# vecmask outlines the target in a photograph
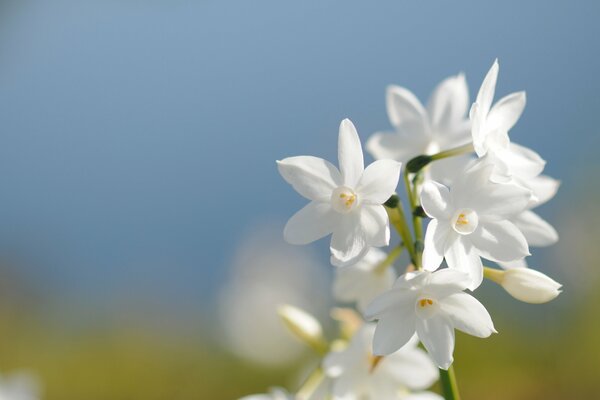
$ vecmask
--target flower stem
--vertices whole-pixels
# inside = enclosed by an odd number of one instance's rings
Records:
[[[385,259],[374,268],[374,272],[377,274],[381,274],[386,271],[387,268],[393,264],[393,263],[398,257],[401,253],[404,247],[402,242],[392,249]]]
[[[451,149],[442,151],[431,156],[432,161],[451,157],[468,153],[473,152],[474,148],[472,143],[468,143],[468,144]]]
[[[395,207],[390,207],[386,206],[385,208],[388,214],[391,224],[395,227],[399,234],[402,240],[404,245],[409,253],[412,263],[416,264],[417,257],[411,233],[406,221],[401,201],[398,201]]]
[[[453,367],[454,366],[450,366],[447,370],[440,369],[440,381],[444,397],[447,400],[460,400],[460,396]]]
[[[298,390],[296,398],[301,399],[305,399],[309,398],[309,396],[313,394],[323,379],[324,375],[322,368],[318,367],[311,373],[303,384],[301,388]]]
[[[413,263],[418,271],[422,268],[422,241],[423,235],[421,218],[415,214],[418,203],[417,195],[418,189],[417,185],[420,179],[420,173],[416,174],[412,186],[409,177],[409,171],[405,168],[403,176],[411,211],[415,240],[414,246],[415,248],[415,258]]]

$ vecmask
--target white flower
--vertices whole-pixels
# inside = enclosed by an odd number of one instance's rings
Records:
[[[372,300],[378,295],[387,290],[392,286],[397,276],[395,271],[392,266],[387,267],[384,271],[377,271],[376,268],[386,257],[386,253],[379,249],[375,248],[371,248],[367,254],[359,261],[352,265],[336,269],[333,287],[333,292],[335,299],[341,302],[356,302],[359,310],[363,311],[369,303]]]
[[[238,400],[294,400],[294,396],[287,393],[284,389],[278,388],[272,388],[268,394],[259,394],[246,396]]]
[[[541,272],[524,267],[514,267],[505,271],[490,269],[486,270],[486,277],[501,285],[511,296],[521,301],[534,304],[540,304],[548,302],[557,297],[561,292],[562,285]]]
[[[397,86],[391,86],[387,88],[386,102],[388,115],[395,132],[377,132],[367,141],[367,150],[377,159],[394,159],[405,163],[416,156],[424,154],[429,155],[468,143],[470,139],[470,122],[466,115],[469,105],[469,96],[466,81],[463,73],[446,79],[437,86],[432,94],[427,107],[423,106],[413,93],[407,89]],[[431,173],[437,175],[453,162],[449,159],[437,162],[431,165]]]
[[[435,272],[421,271],[405,274],[399,278],[392,289],[376,298],[368,307],[366,315],[367,319],[378,319],[373,345],[374,353],[378,355],[390,354],[405,345],[415,332],[439,368],[447,369],[453,362],[454,338],[454,328],[471,335],[484,338],[496,332],[489,314],[483,305],[473,297],[463,292],[471,282],[466,274],[450,269],[444,269]]]
[[[333,233],[330,247],[333,260],[336,265],[350,264],[362,257],[371,246],[379,247],[388,245],[390,233],[388,216],[383,205],[395,191],[399,178],[401,164],[391,160],[379,160],[364,168],[362,148],[355,128],[350,120],[344,119],[340,125],[338,146],[339,170],[325,159],[308,156],[291,157],[277,162],[279,170],[285,180],[293,186],[297,192],[312,201],[288,221],[284,231],[284,237],[290,244],[306,244]]]
[[[483,277],[481,257],[498,262],[507,262],[519,260],[529,255],[528,245],[524,236],[510,219],[524,210],[530,202],[531,192],[521,186],[511,183],[494,183],[489,179],[494,167],[477,162],[466,170],[453,184],[450,190],[446,187],[433,181],[425,181],[421,193],[421,205],[428,216],[432,218],[427,228],[424,243],[423,268],[432,272],[439,267],[444,257],[449,267],[469,274],[471,281],[468,287],[473,290],[481,284]]]
[[[312,315],[301,309],[287,304],[285,304],[278,307],[277,311],[287,328],[300,340],[316,349],[323,348],[327,348],[327,345],[323,335],[323,331],[320,323]]]
[[[510,142],[508,133],[518,120],[523,112],[526,102],[525,92],[518,92],[507,95],[501,99],[492,107],[499,67],[497,59],[488,72],[479,90],[477,97],[470,110],[470,117],[472,124],[471,130],[474,149],[479,157],[486,157],[498,167],[498,172],[495,176],[496,180],[516,175],[522,178],[532,178],[538,176],[544,168],[545,162],[537,153],[525,147]]]
[[[374,324],[365,324],[352,338],[345,350],[331,352],[326,357],[323,364],[326,375],[332,379],[332,396],[334,400],[340,399],[349,400],[379,400],[398,399],[398,393],[402,390],[422,390],[432,385],[438,379],[438,372],[434,364],[424,351],[417,347],[418,340],[408,340],[402,348],[379,360],[374,359],[371,349],[375,328]]]
[[[40,398],[40,384],[36,377],[27,372],[17,372],[11,374],[0,376],[0,400],[36,400]]]

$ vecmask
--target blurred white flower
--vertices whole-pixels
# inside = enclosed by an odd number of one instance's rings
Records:
[[[390,86],[387,90],[386,101],[388,116],[396,132],[380,132],[373,134],[367,143],[367,149],[375,159],[393,159],[404,163],[419,155],[430,155],[468,143],[470,139],[470,122],[467,116],[469,104],[469,97],[467,84],[463,73],[445,79],[434,90],[426,108],[424,107],[414,94],[407,89],[397,86]],[[437,161],[427,168],[425,173],[427,177],[438,177],[445,174],[448,168],[453,166],[456,158]]]
[[[366,317],[371,320],[378,319],[373,344],[374,353],[378,355],[388,355],[403,347],[416,332],[419,338],[439,368],[447,369],[453,363],[454,337],[454,328],[471,335],[484,338],[496,332],[490,316],[484,306],[472,296],[463,292],[470,283],[469,275],[450,269],[444,269],[435,272],[421,271],[405,274],[399,278],[392,289],[376,298],[367,308]]]
[[[0,378],[0,400],[40,400],[40,388],[39,381],[31,374],[27,372],[14,372],[16,373],[1,375]]]
[[[219,302],[219,309],[222,333],[219,337],[223,339],[228,349],[240,357],[252,362],[268,366],[286,365],[296,361],[310,349],[291,335],[282,322],[277,312],[278,305],[290,304],[303,309],[323,321],[327,319],[330,302],[329,292],[330,278],[327,270],[308,252],[299,250],[283,242],[278,228],[254,228],[251,236],[244,239],[242,245],[237,249],[228,281],[220,291]]]
[[[265,394],[259,394],[246,396],[238,400],[295,400],[294,396],[287,393],[284,389],[278,388],[272,388],[269,393]]]
[[[379,247],[388,245],[390,233],[388,216],[382,204],[394,193],[398,183],[401,164],[391,160],[379,160],[364,168],[363,155],[359,137],[354,126],[350,120],[346,119],[340,124],[338,146],[339,170],[326,160],[317,157],[305,156],[291,157],[277,162],[279,170],[284,179],[293,186],[297,192],[312,201],[288,220],[283,236],[290,244],[306,244],[333,233],[330,246],[333,262],[337,265],[349,265],[361,258],[371,246]]]
[[[326,374],[332,381],[332,398],[336,400],[340,399],[349,400],[376,400],[399,399],[398,394],[408,389],[412,391],[425,389],[432,385],[438,378],[438,370],[425,352],[417,347],[418,343],[417,339],[410,340],[400,349],[379,360],[373,357],[372,344],[375,326],[367,323],[362,326],[353,337],[345,349],[329,353],[324,360],[323,365]]]
[[[534,151],[522,146],[510,142],[508,133],[518,120],[523,112],[526,102],[525,92],[518,92],[507,95],[501,99],[492,106],[498,74],[499,66],[496,60],[488,72],[479,90],[477,97],[470,110],[470,117],[472,124],[471,130],[474,149],[479,157],[485,157],[497,167],[494,179],[501,180],[513,176],[526,179],[538,176],[542,171],[546,162]]]
[[[367,254],[359,261],[355,264],[340,268],[336,268],[333,289],[334,298],[341,302],[356,302],[359,310],[364,311],[369,302],[378,295],[387,290],[392,286],[397,276],[393,266],[388,266],[382,272],[376,269],[387,256],[385,252],[376,248],[371,248]]]
[[[521,259],[529,254],[527,242],[524,236],[510,219],[523,211],[529,203],[532,193],[521,186],[511,183],[494,183],[489,179],[494,167],[476,162],[455,180],[450,190],[446,187],[433,181],[425,181],[421,193],[421,205],[428,216],[432,218],[427,228],[424,242],[423,263],[424,270],[434,271],[439,268],[444,258],[450,268],[465,272],[470,276],[471,281],[468,287],[473,290],[481,284],[483,277],[481,257],[497,262],[509,262]]]

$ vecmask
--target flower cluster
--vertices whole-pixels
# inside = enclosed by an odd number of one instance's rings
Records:
[[[437,86],[426,107],[406,88],[391,85],[387,91],[387,110],[394,132],[377,132],[367,142],[366,148],[376,160],[365,168],[361,143],[355,125],[347,118],[340,124],[338,144],[338,167],[323,159],[309,156],[290,157],[277,162],[280,175],[310,202],[290,219],[284,229],[284,237],[290,244],[306,244],[330,235],[331,262],[336,268],[333,294],[339,302],[355,303],[363,317],[347,312],[337,313],[342,328],[340,338],[331,342],[326,340],[318,322],[298,309],[286,307],[281,314],[290,330],[324,356],[322,364],[295,395],[275,388],[270,395],[258,395],[247,399],[440,399],[438,395],[426,391],[443,373],[442,387],[445,398],[455,398],[457,389],[451,372],[456,329],[483,339],[496,331],[488,311],[470,292],[476,291],[485,277],[501,285],[514,298],[531,303],[545,303],[559,295],[561,285],[542,273],[528,268],[525,259],[530,253],[530,247],[551,245],[559,239],[556,230],[532,210],[551,199],[557,191],[560,182],[542,174],[546,162],[535,152],[510,141],[509,132],[520,118],[526,103],[525,92],[512,93],[494,102],[499,66],[496,60],[487,74],[470,109],[468,88],[463,74],[447,78]],[[401,242],[387,253],[380,248],[390,245],[390,225],[397,230]],[[405,249],[411,262],[405,269],[397,271],[394,266]],[[400,196],[395,192],[402,177],[407,196]],[[484,266],[486,262],[495,263],[499,268]],[[426,217],[429,221],[424,232],[423,221]]]

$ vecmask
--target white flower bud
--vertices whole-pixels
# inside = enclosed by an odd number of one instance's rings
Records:
[[[298,338],[319,352],[327,351],[327,344],[323,335],[323,331],[321,325],[313,316],[298,308],[290,305],[285,304],[278,307],[278,313],[287,328]]]
[[[534,304],[539,304],[548,302],[554,299],[560,294],[562,285],[541,272],[527,268],[515,268],[504,271],[502,279],[498,283],[510,294],[515,298],[521,301]]]

